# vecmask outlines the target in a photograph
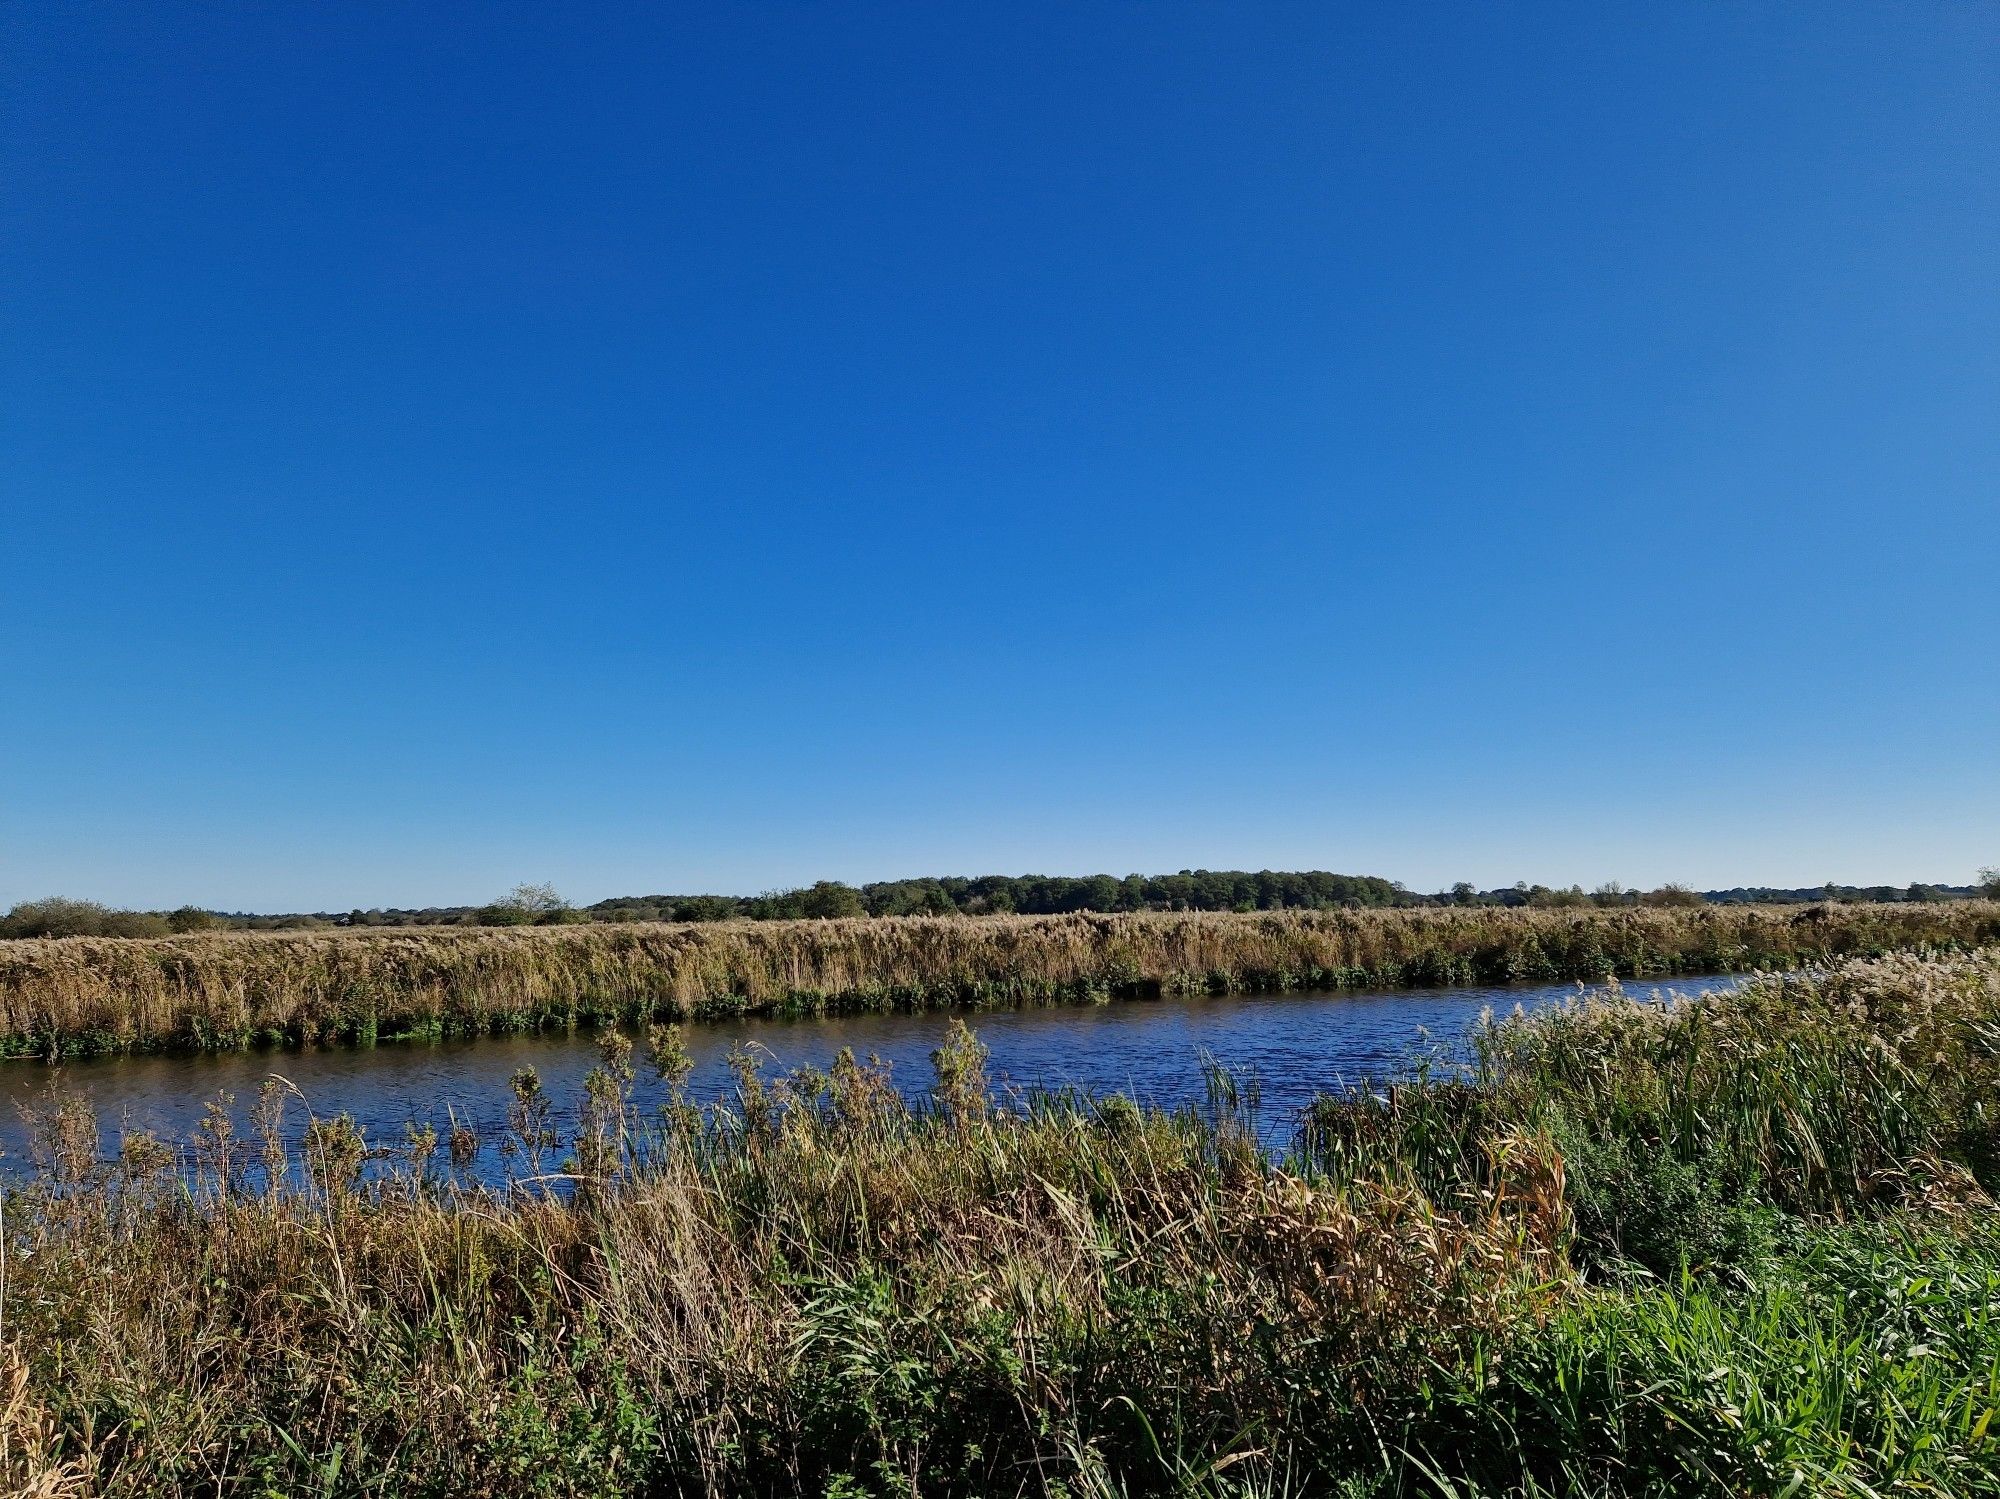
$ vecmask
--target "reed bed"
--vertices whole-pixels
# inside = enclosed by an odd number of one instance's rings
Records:
[[[1116,1098],[993,1103],[977,1039],[960,1025],[938,1050],[929,1102],[910,1105],[866,1062],[767,1078],[745,1057],[733,1107],[695,1110],[675,1029],[650,1037],[668,1102],[646,1119],[631,1106],[633,1047],[608,1031],[572,1137],[552,1138],[533,1077],[517,1080],[516,1179],[504,1189],[475,1185],[435,1137],[370,1143],[347,1120],[315,1120],[295,1152],[274,1106],[252,1139],[212,1127],[178,1150],[143,1136],[101,1143],[89,1115],[53,1092],[37,1118],[39,1175],[7,1198],[0,1328],[0,1481],[36,1495],[1047,1495],[1973,1495],[2000,1492],[2000,1134],[2000,952],[1863,960],[1664,1008],[1612,997],[1491,1028],[1474,1078],[1411,1077],[1314,1107],[1284,1160],[1260,1152],[1222,1077],[1207,1110],[1167,1116]]]
[[[141,1050],[212,1050],[260,1044],[316,1045],[749,1013],[1053,1004],[1190,993],[1649,977],[1793,967],[1898,950],[1964,948],[2000,940],[2000,902],[1792,908],[1722,907],[1575,912],[1483,908],[1374,911],[959,917],[532,928],[192,934],[159,939],[37,939],[0,942],[0,1055],[54,1057]]]

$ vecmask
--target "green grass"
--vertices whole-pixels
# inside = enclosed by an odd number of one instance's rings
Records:
[[[1593,1492],[1658,1495],[1751,1493],[1867,1496],[1882,1493],[1974,1494],[2000,1491],[1994,1424],[2000,1407],[2000,1235],[1989,1220],[1914,1227],[1906,1223],[1796,1233],[1788,1247],[1759,1256],[1726,1280],[1690,1273],[1664,1284],[1641,1284],[1591,1295],[1437,1382],[1410,1423],[1398,1486],[1461,1493]]]

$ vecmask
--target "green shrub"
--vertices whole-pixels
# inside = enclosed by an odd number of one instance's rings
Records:
[[[1727,1160],[1717,1156],[1685,1161],[1643,1141],[1602,1139],[1557,1130],[1556,1138],[1566,1163],[1578,1261],[1587,1268],[1609,1271],[1630,1264],[1664,1280],[1737,1265],[1761,1250],[1767,1241],[1769,1215]]]
[[[0,918],[0,938],[73,937],[150,937],[166,935],[170,929],[169,919],[150,913],[118,910],[93,901],[52,897],[19,903]]]

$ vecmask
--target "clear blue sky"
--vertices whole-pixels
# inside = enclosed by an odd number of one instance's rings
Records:
[[[466,901],[546,878],[575,898],[940,873],[1320,867],[1441,883],[1955,881],[2000,858],[2000,18],[1991,4],[789,6],[10,2],[0,29],[0,903],[46,893],[263,910]]]

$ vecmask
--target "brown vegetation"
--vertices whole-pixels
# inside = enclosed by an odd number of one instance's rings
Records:
[[[1853,955],[1934,947],[1967,947],[2000,939],[2000,903],[1961,902],[1800,908],[1706,907],[1587,911],[1432,908],[1388,911],[962,917],[532,928],[193,934],[155,939],[34,939],[0,944],[0,1047],[15,1055],[54,1056],[150,1049],[216,1049],[263,1043],[319,1044],[752,1012],[1003,1006],[1187,993],[1662,976],[1790,967]]]

